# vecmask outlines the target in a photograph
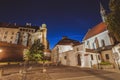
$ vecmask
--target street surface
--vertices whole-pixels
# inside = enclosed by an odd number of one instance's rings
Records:
[[[29,68],[27,68],[27,73],[20,74],[20,70],[22,70],[25,68],[22,66],[18,66],[14,65],[16,66],[4,66],[4,73],[2,77],[1,76],[0,80],[120,80],[120,73],[118,72],[113,72],[101,70],[94,69],[82,68],[76,67],[60,66],[52,66],[46,67],[47,71],[48,72],[42,73],[42,67],[43,69],[42,65],[39,65],[35,66],[35,65]]]

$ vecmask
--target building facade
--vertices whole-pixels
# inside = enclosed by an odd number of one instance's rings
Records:
[[[64,62],[61,60],[63,60],[63,56],[65,55],[63,55],[65,52],[73,50],[73,46],[76,45],[80,44],[80,42],[76,40],[71,39],[67,37],[63,37],[55,46],[52,50],[52,56],[51,54],[52,60],[54,63],[62,62],[60,63]]]
[[[23,26],[19,26],[12,24],[0,24],[0,40],[1,42],[5,42],[14,44],[18,44],[22,45],[27,46],[27,47],[32,45],[33,44],[35,40],[40,39],[41,43],[43,43],[45,47],[45,49],[49,49],[49,44],[47,40],[47,31],[46,24],[42,24],[42,26],[40,27],[33,26],[29,25]]]

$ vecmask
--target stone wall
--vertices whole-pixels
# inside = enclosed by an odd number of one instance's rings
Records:
[[[27,47],[25,47],[21,45],[12,44],[6,43],[1,43],[0,41],[0,51],[1,49],[0,54],[0,61],[3,61],[1,62],[6,61],[22,61],[23,59],[23,50]]]

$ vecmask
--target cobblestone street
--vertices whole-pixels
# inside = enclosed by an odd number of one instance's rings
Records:
[[[24,68],[23,67],[17,66],[13,66],[7,67],[9,66],[5,67],[4,68],[4,73],[0,80],[119,80],[120,78],[120,73],[116,72],[105,71],[103,70],[99,70],[84,68],[73,67],[63,66],[52,66],[46,67],[47,71],[48,72],[42,73],[42,66],[34,66],[29,70],[27,71],[26,76],[23,75],[19,73],[20,69]]]

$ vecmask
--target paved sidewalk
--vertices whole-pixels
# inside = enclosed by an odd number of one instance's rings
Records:
[[[28,71],[26,74],[26,76],[19,73],[19,71],[21,68],[22,67],[11,66],[13,67],[9,67],[5,68],[5,70],[4,74],[0,79],[1,80],[120,80],[120,76],[119,76],[120,74],[118,70],[116,74],[116,71],[112,70],[108,71],[110,70],[91,69],[89,68],[80,68],[76,67],[62,66],[55,66],[45,67],[47,68],[47,72],[46,73],[42,73],[42,66],[40,67],[41,66],[36,66],[29,70]],[[112,75],[114,76],[111,76]],[[116,79],[117,78],[119,79]]]

